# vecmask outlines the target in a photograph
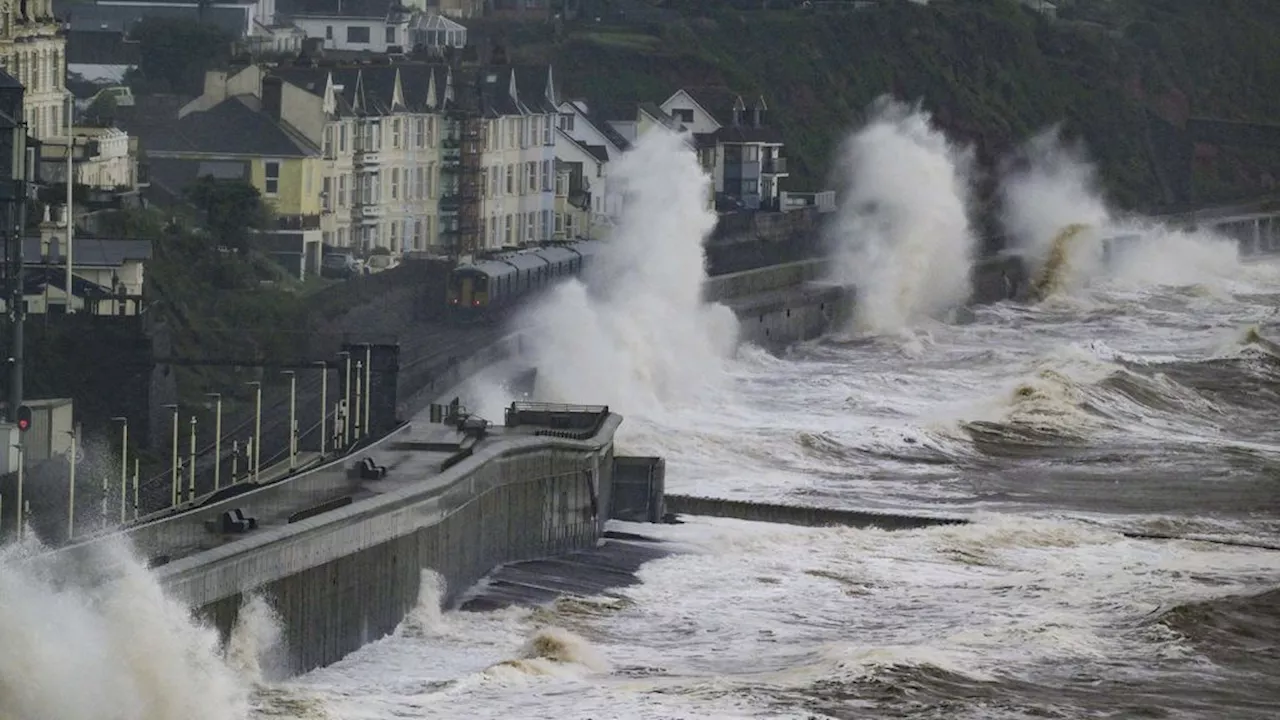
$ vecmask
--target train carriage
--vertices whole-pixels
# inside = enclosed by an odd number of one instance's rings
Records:
[[[591,263],[601,244],[595,240],[535,247],[496,255],[480,262],[460,265],[450,273],[446,300],[451,317],[460,322],[493,321],[534,294],[545,290],[567,278],[580,276]]]

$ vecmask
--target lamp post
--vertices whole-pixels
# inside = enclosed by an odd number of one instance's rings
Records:
[[[360,410],[362,406],[362,394],[363,361],[357,360],[355,368],[354,408],[352,413],[353,425],[353,441],[358,442],[361,436],[361,431],[362,419]]]
[[[24,469],[25,459],[23,445],[20,443],[12,446],[18,453],[17,486],[16,490],[17,502],[17,516],[18,538],[20,542],[23,538],[26,521],[24,509],[23,491],[24,481]]]
[[[116,417],[112,420],[121,422],[122,426],[121,454],[120,499],[120,522],[123,526],[127,521],[127,517],[126,513],[127,503],[128,473],[128,421],[127,417]]]
[[[139,514],[140,502],[140,487],[139,483],[140,467],[140,458],[134,457],[134,467],[132,480],[133,486],[133,517],[136,522]]]
[[[262,386],[260,381],[251,381],[247,384],[254,387],[256,392],[255,407],[255,427],[254,436],[252,439],[252,457],[251,459],[253,479],[256,484],[259,480],[261,445],[261,425],[262,403]]]
[[[320,442],[319,451],[322,460],[326,452],[327,410],[327,362],[323,361],[317,361],[321,371],[321,385],[320,404],[321,408],[320,431]]]
[[[344,360],[345,368],[345,376],[343,414],[343,435],[342,439],[344,451],[349,448],[350,442],[350,422],[352,391],[351,355],[349,351],[343,351],[338,354]]]
[[[65,251],[66,259],[65,277],[66,289],[66,304],[65,313],[74,314],[73,271],[73,237],[74,233],[73,210],[73,155],[75,142],[73,124],[74,98],[69,91],[67,95],[66,122],[67,137],[66,186],[67,200],[65,208],[66,214],[66,247]]]
[[[288,376],[290,385],[289,410],[289,440],[288,444],[289,456],[289,466],[291,471],[296,470],[297,450],[296,394],[296,372],[293,370],[286,370],[281,373]]]
[[[24,119],[24,87],[15,77],[0,71],[0,205],[0,217],[7,226],[4,231],[7,258],[5,276],[8,294],[6,304],[12,329],[10,334],[11,350],[8,356],[10,375],[8,420],[14,422],[23,399],[24,349],[24,321],[25,311],[23,274],[23,235],[27,202],[31,188],[29,182],[35,165],[34,148],[27,148],[27,129]],[[18,507],[20,532],[23,504],[19,500]]]
[[[189,462],[188,477],[189,475],[187,498],[188,502],[194,501],[196,490],[196,462],[197,448],[196,444],[197,436],[197,417],[192,414],[189,424],[190,428],[189,439]]]
[[[368,437],[371,429],[370,424],[371,374],[372,363],[371,360],[372,344],[366,344],[365,372],[364,393],[363,425],[364,435]]]
[[[214,479],[213,490],[217,491],[220,487],[221,449],[222,425],[222,397],[220,393],[207,393],[207,396],[215,399],[215,456]]]
[[[176,403],[163,406],[172,410],[172,444],[171,467],[171,508],[178,505],[179,477],[179,407]]]
[[[76,482],[76,471],[77,467],[76,458],[78,450],[76,433],[73,429],[67,433],[70,437],[70,447],[68,456],[69,470],[68,518],[67,534],[68,540],[74,538],[74,529]]]

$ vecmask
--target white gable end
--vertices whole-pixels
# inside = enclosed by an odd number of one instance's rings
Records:
[[[692,132],[698,134],[714,132],[722,127],[720,123],[687,92],[682,89],[677,91],[665,101],[661,105],[662,110],[674,118]]]

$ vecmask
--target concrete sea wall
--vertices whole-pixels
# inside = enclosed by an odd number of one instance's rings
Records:
[[[733,518],[742,520],[817,527],[840,526],[894,530],[904,530],[943,525],[967,524],[967,519],[909,515],[752,502],[668,494],[664,498],[666,511],[676,514]]]
[[[277,611],[284,627],[288,672],[297,673],[331,663],[367,643],[391,632],[417,603],[423,570],[434,570],[447,581],[449,602],[501,563],[547,556],[592,546],[602,532],[611,496],[614,434],[622,418],[611,414],[596,435],[587,440],[530,436],[498,438],[481,443],[472,456],[433,476],[427,475],[308,518],[261,527],[229,542],[170,560],[154,555],[172,547],[190,548],[213,537],[203,524],[229,508],[240,508],[247,517],[268,517],[274,512],[304,509],[351,494],[352,467],[363,454],[390,465],[405,436],[404,430],[362,453],[296,478],[133,530],[129,535],[142,552],[162,564],[155,569],[165,588],[228,636],[248,595],[263,595]],[[94,560],[95,541],[54,553],[83,567]]]

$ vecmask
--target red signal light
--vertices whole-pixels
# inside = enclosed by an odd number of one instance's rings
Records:
[[[31,427],[32,421],[32,410],[27,406],[19,406],[16,416],[16,425],[19,430],[25,432]]]

